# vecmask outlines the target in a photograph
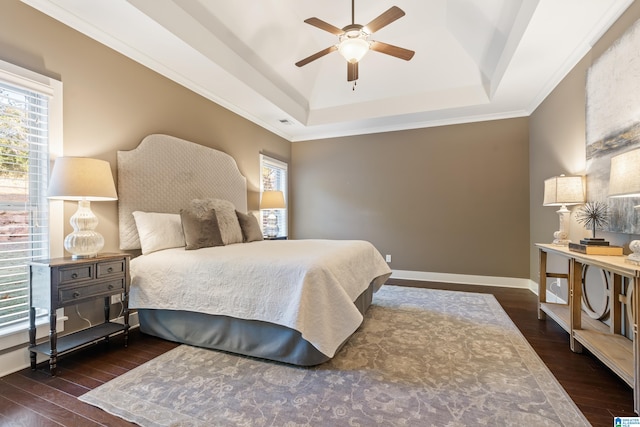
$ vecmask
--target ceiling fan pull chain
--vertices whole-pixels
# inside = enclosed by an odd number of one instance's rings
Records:
[[[352,87],[352,91],[356,91],[355,90],[357,84],[357,80],[354,80],[354,83]]]

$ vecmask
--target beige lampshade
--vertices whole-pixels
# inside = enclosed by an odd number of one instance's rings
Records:
[[[609,197],[640,197],[640,149],[636,149],[616,156],[611,159],[611,164],[609,186]]]
[[[286,207],[284,196],[282,191],[273,191],[269,190],[263,192],[260,204],[260,209],[285,209]]]
[[[107,161],[89,158],[75,157],[58,157],[55,162],[49,183],[48,194],[49,199],[104,201],[117,200],[117,194],[110,165]]]
[[[583,178],[582,176],[569,176],[561,175],[547,179],[544,183],[544,195],[543,206],[557,206],[579,204],[585,201]]]

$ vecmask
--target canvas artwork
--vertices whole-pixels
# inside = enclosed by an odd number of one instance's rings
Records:
[[[633,208],[640,202],[637,198],[608,199],[608,190],[610,162],[612,157],[634,148],[640,147],[640,48],[640,21],[638,21],[589,68],[587,76],[586,123],[587,201],[602,201],[609,205],[610,219],[604,230],[619,233],[640,234],[640,213]]]

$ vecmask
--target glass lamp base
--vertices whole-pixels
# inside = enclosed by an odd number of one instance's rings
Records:
[[[73,259],[91,258],[96,257],[98,253],[104,246],[104,239],[102,235],[92,230],[86,230],[80,231],[73,232],[67,236],[64,241],[64,248],[71,254]]]
[[[74,215],[70,218],[70,223],[75,231],[65,237],[64,244],[65,249],[71,254],[73,259],[91,258],[97,256],[98,252],[104,247],[104,239],[102,235],[94,230],[98,223],[98,219],[93,213],[90,208],[90,202],[86,200],[82,200],[78,202],[78,209]]]
[[[279,234],[279,229],[276,216],[272,212],[267,218],[267,223],[265,227],[265,235],[268,237],[275,237]]]

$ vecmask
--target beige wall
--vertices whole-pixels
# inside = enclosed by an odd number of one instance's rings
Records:
[[[585,174],[585,123],[586,73],[591,64],[604,52],[635,22],[640,18],[640,3],[635,1],[621,17],[543,102],[530,117],[530,171],[531,205],[530,215],[531,221],[530,251],[531,279],[537,282],[539,278],[537,261],[538,255],[533,246],[534,242],[551,242],[553,231],[558,229],[558,217],[554,208],[542,206],[543,188],[544,179],[563,173],[578,174]],[[626,245],[634,236],[619,234],[603,233],[603,237],[615,244]],[[575,241],[588,234],[581,226],[573,221],[570,238]],[[566,268],[562,260],[552,259],[552,268],[559,271]],[[561,295],[566,298],[566,286]]]
[[[178,85],[16,0],[2,0],[2,10],[0,14],[0,59],[63,81],[64,105],[64,155],[101,158],[110,162],[115,175],[116,151],[134,149],[146,134],[165,133],[213,147],[231,154],[236,160],[241,171],[247,178],[250,191],[259,191],[259,153],[263,152],[290,162],[290,143],[279,137]],[[101,220],[97,230],[105,236],[105,252],[118,250],[117,202],[94,202],[91,207]],[[66,220],[73,214],[77,205],[69,203],[64,207]],[[65,234],[73,231],[65,219]],[[249,208],[257,209],[257,202]]]
[[[505,120],[294,143],[292,151],[292,181],[294,186],[292,231],[296,238],[368,239],[384,254],[392,254],[391,268],[398,270],[526,278],[528,274],[528,149],[528,119]]]

